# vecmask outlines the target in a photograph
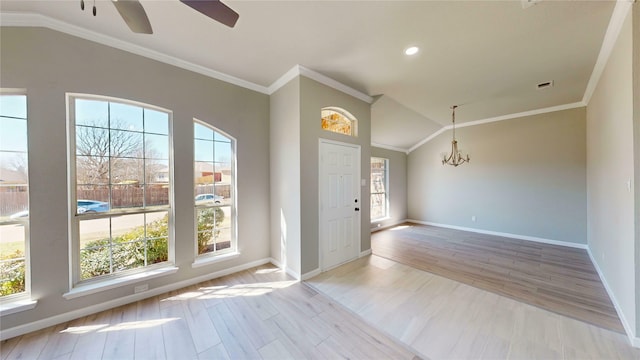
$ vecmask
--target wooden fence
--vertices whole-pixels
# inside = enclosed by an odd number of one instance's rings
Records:
[[[0,217],[7,216],[14,214],[18,212],[26,210],[28,207],[28,191],[0,191]]]
[[[147,186],[146,191],[142,186],[136,185],[125,185],[121,186],[114,186],[111,190],[111,208],[136,207],[141,207],[145,202],[147,206],[165,205],[169,203],[169,188],[161,186]],[[0,191],[0,216],[8,216],[24,210],[28,208],[28,192],[24,191]],[[77,199],[95,200],[109,202],[109,189],[106,187],[95,189],[89,188],[77,190]],[[197,186],[195,195],[212,193],[229,199],[231,193],[229,185],[205,185],[203,186]],[[146,197],[146,201],[142,200]]]

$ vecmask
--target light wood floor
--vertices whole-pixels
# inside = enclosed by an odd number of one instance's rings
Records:
[[[416,356],[404,346],[375,329],[328,298],[302,283],[295,281],[273,266],[263,266],[93,315],[0,342],[1,359],[230,359],[411,359]]]
[[[582,249],[559,246],[443,228],[408,223],[399,227],[374,233],[372,237],[372,250],[374,254],[432,273],[505,296],[614,331],[624,334],[624,329],[613,305],[586,251]]]
[[[327,295],[364,319],[370,324],[408,345],[423,358],[438,359],[640,359],[640,350],[631,347],[626,336],[502,296],[393,261],[373,255],[352,262],[307,280],[310,285]]]

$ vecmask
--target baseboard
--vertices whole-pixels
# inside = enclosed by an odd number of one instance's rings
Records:
[[[281,269],[283,269],[283,264],[278,260],[272,257],[269,259],[272,264],[277,267]]]
[[[32,322],[25,324],[2,330],[0,333],[0,340],[4,340],[52,326],[103,311],[165,293],[171,291],[176,290],[202,282],[245,270],[272,262],[270,258],[265,258],[241,265],[185,280],[159,287],[140,293],[131,295],[97,304]]]
[[[294,278],[299,281],[303,281],[311,278],[321,273],[321,271],[319,268],[306,273],[302,274],[287,267],[285,270],[286,273]]]
[[[300,278],[301,281],[307,280],[316,276],[320,274],[322,269],[318,268],[316,269],[315,269],[302,275]]]
[[[289,275],[299,281],[301,277],[300,273],[294,270],[287,266],[286,266],[278,260],[272,257],[271,259],[270,257],[270,262],[275,266],[285,271],[285,273]]]
[[[409,221],[411,221],[412,220],[405,219],[389,224],[383,226],[380,224],[376,227],[371,228],[371,233],[394,227]]]
[[[610,287],[604,275],[594,257],[592,253],[590,248],[587,248],[587,252],[598,274],[600,279],[606,290],[613,304],[620,319],[624,329],[628,337],[630,343],[633,347],[640,348],[640,338],[636,337],[620,306],[618,302],[614,293]]]
[[[301,276],[300,272],[294,270],[287,266],[285,266],[284,269],[287,274],[291,276],[297,280],[301,280]]]
[[[588,250],[587,244],[581,244],[564,241],[548,239],[524,235],[492,231],[480,229],[464,227],[452,225],[409,219],[406,221],[409,222],[420,224],[452,229],[465,231],[484,234],[504,237],[536,242],[554,245],[576,248]]]
[[[360,258],[367,256],[372,254],[372,249],[370,249],[372,248],[368,249],[364,251],[360,252],[359,257]]]

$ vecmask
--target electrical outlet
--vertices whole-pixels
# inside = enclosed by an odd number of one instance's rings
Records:
[[[149,289],[149,285],[147,284],[142,284],[144,285],[139,285],[134,287],[134,293],[138,293],[146,291]]]
[[[471,215],[471,220],[472,222],[476,222],[476,217],[474,214],[472,217]]]

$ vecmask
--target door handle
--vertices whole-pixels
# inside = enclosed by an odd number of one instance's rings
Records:
[[[360,209],[356,207],[355,210],[355,211],[359,211]]]

